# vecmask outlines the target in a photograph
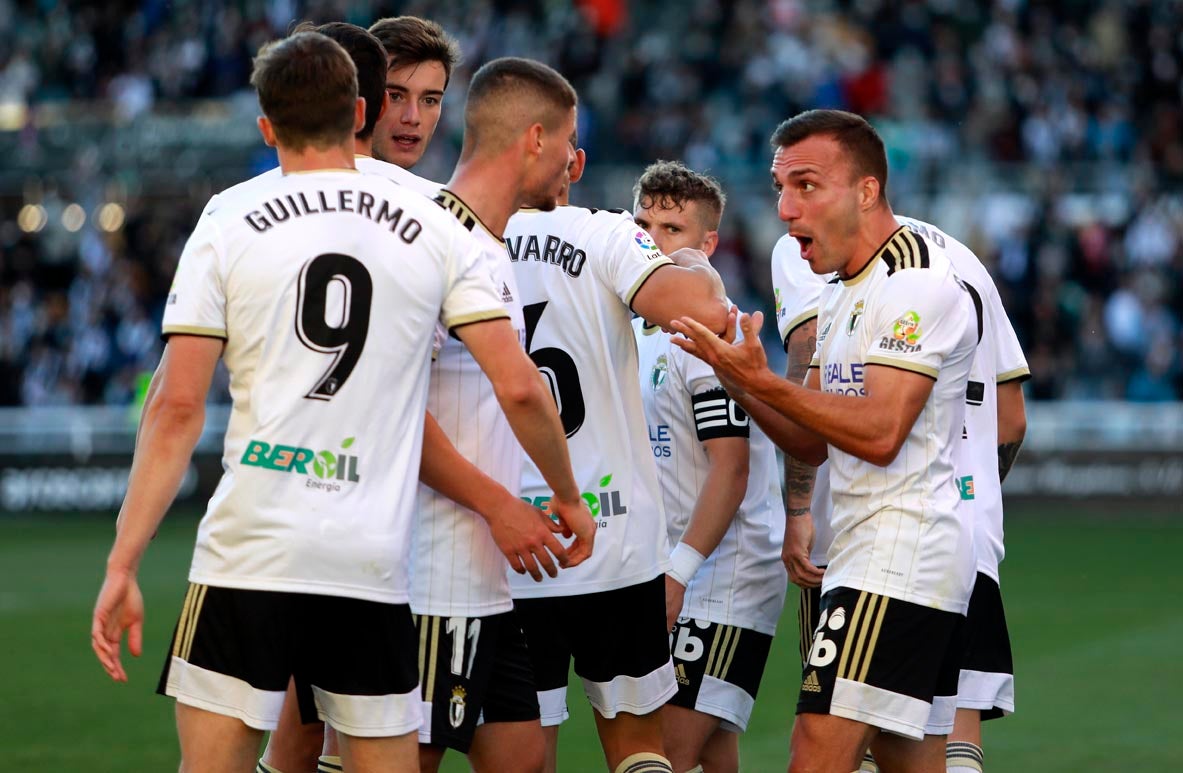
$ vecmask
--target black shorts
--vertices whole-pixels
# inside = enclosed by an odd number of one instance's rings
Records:
[[[772,644],[772,636],[753,630],[701,620],[679,618],[670,636],[677,691],[668,703],[721,718],[724,729],[734,732],[745,732]]]
[[[1014,685],[1012,652],[999,584],[987,574],[978,573],[968,608],[964,637],[965,647],[960,667],[957,707],[980,710],[982,720],[998,718],[1014,712]]]
[[[799,627],[799,652],[803,668],[806,664],[812,645],[814,633],[817,628],[821,602],[821,587],[800,588],[799,603],[797,615]],[[825,567],[818,567],[824,570]]]
[[[920,741],[928,731],[946,733],[952,728],[964,616],[864,591],[838,587],[822,595],[821,612],[803,676],[797,712],[830,714],[848,718]]]
[[[424,717],[431,720],[419,729],[420,743],[446,747],[468,753],[478,723],[535,721],[540,717],[536,690],[524,636],[513,612],[482,617],[450,617],[415,615],[419,639],[419,661]]]
[[[323,720],[344,734],[367,737],[399,736],[414,730],[421,724],[416,663],[416,638],[409,607],[335,596],[225,588],[190,584],[157,691],[200,709],[239,718],[250,727],[271,731],[276,727],[290,678],[296,678],[303,721]],[[331,633],[316,627],[325,622]]]
[[[572,658],[576,674],[581,677],[590,703],[604,717],[611,718],[622,712],[643,716],[661,707],[676,691],[665,620],[664,573],[651,580],[631,586],[602,592],[572,596],[515,600],[515,609],[526,637],[536,681],[543,726],[559,725],[566,717],[566,687]]]

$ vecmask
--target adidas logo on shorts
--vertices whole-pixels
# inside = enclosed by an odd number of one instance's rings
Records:
[[[813,692],[821,692],[821,688],[816,671],[811,671],[804,681],[801,688],[802,691]]]
[[[687,675],[683,664],[678,664],[675,668],[675,675],[677,683],[684,685],[689,685],[690,681]]]

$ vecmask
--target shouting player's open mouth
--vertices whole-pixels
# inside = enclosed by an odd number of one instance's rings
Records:
[[[814,238],[807,236],[795,234],[790,234],[798,241],[801,252],[801,257],[807,261],[811,258],[811,250]]]

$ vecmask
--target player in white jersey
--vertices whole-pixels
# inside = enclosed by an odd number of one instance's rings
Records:
[[[528,352],[549,382],[560,410],[581,489],[600,526],[594,557],[541,586],[511,576],[511,586],[533,660],[551,769],[556,765],[558,726],[566,717],[566,688],[571,660],[593,708],[610,770],[664,770],[660,708],[676,691],[665,620],[664,575],[669,567],[665,520],[637,382],[637,353],[631,326],[632,311],[662,326],[682,313],[699,318],[712,329],[722,330],[726,312],[721,281],[701,253],[687,251],[676,256],[683,265],[674,265],[626,213],[561,206],[551,213],[523,212],[511,218],[506,235],[525,312]],[[551,492],[527,461],[521,494],[542,506]],[[570,174],[573,182],[581,177],[585,156],[580,149]]]
[[[356,96],[356,68],[338,44],[317,33],[302,33],[260,49],[252,76],[265,116],[258,121],[265,140],[278,148],[287,175],[263,196],[254,188],[222,199],[205,211],[180,260],[163,321],[168,345],[148,396],[128,491],[94,615],[91,644],[112,679],[127,680],[119,659],[125,629],[133,654],[140,654],[143,606],[134,575],[140,560],[179,483],[204,421],[203,403],[218,357],[226,357],[234,403],[224,457],[225,473],[199,529],[189,590],[161,681],[161,691],[176,697],[178,731],[185,769],[251,770],[263,730],[274,728],[290,677],[309,686],[309,709],[340,731],[345,762],[353,770],[417,770],[418,704],[414,630],[407,602],[406,557],[420,451],[432,330],[438,318],[464,339],[489,372],[524,447],[544,464],[563,493],[558,508],[572,514],[582,507],[567,461],[560,420],[527,358],[512,355],[515,337],[496,290],[478,264],[479,248],[446,212],[395,184],[353,170],[352,134],[365,123],[364,100]],[[300,635],[307,618],[334,620],[337,636],[311,638]]]
[[[380,175],[433,198],[440,186],[399,167],[373,158],[375,129],[390,113],[387,93],[388,59],[382,43],[370,32],[353,24],[334,22],[318,26],[303,22],[292,32],[317,32],[333,39],[344,48],[356,67],[358,75],[358,94],[366,100],[365,123],[354,135],[354,165],[363,173]],[[315,764],[324,747],[329,754],[320,762],[327,766],[339,765],[335,741],[330,735],[327,743],[320,723],[301,723],[295,684],[290,687],[276,730],[269,734],[267,746],[257,768],[257,773],[276,773],[308,769]],[[265,189],[283,177],[284,171],[278,167],[231,188],[215,197],[210,206],[225,196],[238,195],[251,188]],[[274,208],[273,216],[282,214]]]
[[[784,601],[787,575],[780,558],[784,519],[773,445],[725,392],[709,366],[670,343],[670,334],[639,319],[633,321],[639,353],[641,393],[673,548],[665,583],[667,616],[678,691],[663,710],[665,748],[675,770],[684,771],[699,766],[716,772],[740,770],[738,735],[746,729]],[[676,162],[659,162],[647,168],[634,187],[634,219],[666,254],[688,247],[710,256],[715,250],[725,197],[717,182]]]
[[[1029,377],[1028,365],[992,279],[978,258],[964,245],[927,222],[899,216],[897,221],[945,248],[961,280],[980,298],[984,329],[967,386],[965,426],[957,466],[957,481],[963,506],[972,511],[976,576],[967,614],[958,686],[956,719],[947,744],[947,766],[950,771],[982,770],[981,720],[1001,717],[1014,711],[1013,661],[999,583],[999,565],[1003,557],[1003,512],[1001,483],[1012,464],[1025,433],[1026,422],[1021,382]]]
[[[966,651],[960,666],[956,718],[947,746],[947,760],[950,770],[968,760],[970,767],[982,765],[980,722],[1013,712],[1013,665],[1005,615],[998,586],[998,567],[1003,555],[1003,536],[1001,482],[1013,462],[1025,433],[1026,421],[1021,382],[1030,376],[1026,361],[991,276],[970,249],[930,224],[897,214],[896,220],[944,247],[960,278],[980,295],[983,312],[983,330],[967,385],[965,430],[956,467],[962,506],[973,512],[974,546],[977,575],[967,614],[965,633]],[[813,517],[801,519],[811,527],[801,532],[794,546],[792,529],[786,540],[786,552],[792,549],[807,557],[800,560],[803,572],[823,571],[832,537],[829,521],[828,481],[822,464],[813,498]],[[777,244],[772,267],[778,302],[793,289],[824,284],[825,279],[809,271],[796,240],[786,236]],[[813,626],[803,624],[804,637],[811,640],[820,598],[819,587],[802,587],[803,618],[812,612]],[[808,644],[803,644],[802,661],[807,657]]]
[[[757,337],[763,315],[738,315],[744,341],[730,345],[689,319],[673,325],[692,339],[678,343],[709,361],[727,382],[779,416],[780,429],[770,433],[785,450],[813,464],[829,457],[835,536],[823,582],[822,611],[805,671],[793,734],[790,770],[855,770],[869,746],[886,770],[943,771],[945,737],[924,732],[945,711],[951,728],[957,669],[957,637],[970,596],[972,528],[959,511],[953,461],[964,418],[964,394],[980,330],[972,297],[960,284],[942,248],[896,223],[885,196],[886,158],[881,139],[864,119],[842,111],[814,110],[785,121],[774,133],[772,174],[779,193],[779,211],[815,273],[839,272],[820,302],[818,352],[804,388],[771,374]]]
[[[466,753],[476,771],[541,770],[544,763],[544,743],[536,690],[524,637],[514,614],[504,558],[488,526],[469,509],[423,486],[420,495],[412,563],[412,606],[420,633],[425,724],[420,733],[422,770],[435,771],[447,747]],[[519,293],[502,234],[511,215],[523,206],[552,211],[565,184],[567,168],[575,156],[571,141],[575,129],[576,93],[561,75],[539,62],[505,57],[484,65],[471,79],[465,113],[465,142],[457,169],[437,200],[484,244],[487,266],[520,335],[525,336]],[[523,457],[504,416],[475,360],[459,341],[445,335],[434,367],[427,406],[459,454],[441,465],[443,470],[486,482],[475,490],[486,498],[495,492],[515,505],[528,506],[519,498]],[[584,537],[589,540],[597,528],[585,513]]]

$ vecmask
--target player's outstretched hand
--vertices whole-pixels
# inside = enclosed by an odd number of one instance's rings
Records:
[[[811,513],[787,517],[785,534],[782,550],[782,560],[788,572],[790,581],[802,588],[820,587],[825,572],[812,563],[809,556],[813,546],[814,530]]]
[[[92,648],[104,669],[114,681],[127,682],[127,676],[121,662],[121,643],[125,630],[128,635],[128,648],[133,656],[139,657],[142,652],[142,627],[144,615],[143,599],[134,575],[127,572],[108,571],[94,608],[91,634]]]
[[[539,509],[519,498],[509,495],[495,512],[486,514],[486,519],[495,542],[508,561],[512,569],[520,574],[529,573],[535,581],[542,582],[542,570],[553,579],[558,573],[557,559],[559,565],[567,566],[568,552],[556,538],[550,525],[550,519]]]
[[[557,517],[565,536],[575,536],[574,541],[568,545],[566,560],[563,564],[563,568],[571,568],[581,563],[592,555],[595,536],[598,529],[597,524],[584,501],[581,497],[571,502],[563,502],[553,498],[550,502],[550,512]]]
[[[671,339],[676,345],[712,366],[722,380],[741,390],[746,390],[768,370],[766,356],[759,338],[759,334],[763,321],[763,313],[757,312],[753,315],[741,314],[736,307],[732,306],[725,335],[721,338],[693,319],[686,317],[671,322],[672,328],[684,337],[675,337]],[[735,323],[743,333],[743,340],[735,343]]]

